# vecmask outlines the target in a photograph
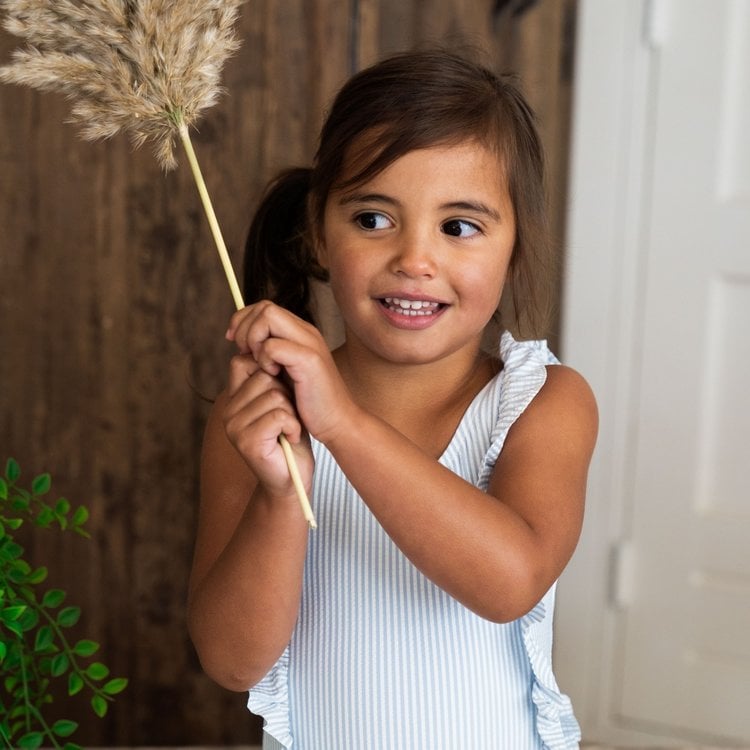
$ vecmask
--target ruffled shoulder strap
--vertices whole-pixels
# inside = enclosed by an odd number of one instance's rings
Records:
[[[499,402],[496,422],[491,436],[490,445],[485,455],[479,479],[479,486],[485,489],[501,451],[509,429],[536,396],[545,382],[547,373],[545,366],[559,364],[559,360],[551,353],[545,340],[516,341],[510,332],[505,331],[500,338],[499,352],[503,367],[499,379]]]

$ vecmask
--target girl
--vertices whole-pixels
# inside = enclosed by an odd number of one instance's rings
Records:
[[[313,169],[289,171],[273,186],[255,219],[248,243],[251,304],[233,316],[227,335],[239,349],[207,426],[202,465],[202,498],[189,605],[190,631],[206,673],[228,689],[250,690],[249,709],[264,716],[264,747],[306,750],[417,749],[525,750],[578,748],[578,725],[552,674],[550,655],[555,583],[574,550],[581,527],[587,469],[595,438],[597,414],[591,393],[580,375],[558,364],[542,340],[518,341],[507,331],[487,354],[481,343],[505,290],[512,295],[516,321],[539,326],[540,288],[547,266],[542,152],[530,110],[513,83],[454,55],[433,51],[399,55],[358,74],[341,90],[324,125]],[[327,277],[343,322],[345,340],[332,354],[312,321],[308,277]],[[283,433],[292,445],[320,525],[309,534],[277,439]]]

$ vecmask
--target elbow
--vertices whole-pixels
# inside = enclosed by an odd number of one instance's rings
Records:
[[[221,649],[214,645],[205,645],[201,643],[200,639],[191,634],[194,647],[203,672],[214,682],[221,687],[227,690],[240,693],[245,692],[253,687],[261,680],[268,670],[251,664],[240,659],[234,649]]]
[[[216,643],[206,643],[191,627],[190,634],[194,649],[203,672],[214,682],[224,689],[235,692],[244,692],[254,685],[252,676],[243,669],[236,658],[232,659],[230,654],[222,653],[223,649],[219,648]]]
[[[479,603],[475,606],[468,606],[472,611],[484,619],[497,624],[508,624],[518,619],[533,609],[537,602],[530,604],[520,601],[509,601],[505,599],[501,601],[484,602]]]
[[[224,689],[234,692],[246,692],[257,684],[270,670],[280,654],[269,649],[258,649],[258,644],[238,636],[220,632],[209,624],[200,623],[189,617],[188,626],[189,635],[202,670],[210,679]]]
[[[238,647],[236,642],[230,644],[227,639],[223,638],[210,627],[203,627],[189,617],[188,624],[189,635],[202,670],[211,680],[224,689],[234,692],[245,692],[255,685],[265,675],[254,668],[245,660],[238,658]]]
[[[505,580],[502,585],[494,586],[486,586],[476,592],[471,601],[464,602],[467,607],[482,618],[497,624],[508,624],[528,614],[539,602],[546,593],[550,586],[546,579],[532,571],[526,570]]]
[[[256,678],[248,672],[236,669],[234,665],[225,663],[202,654],[198,651],[198,657],[204,673],[214,682],[221,687],[227,690],[240,693],[245,692],[252,688],[262,678],[262,674]]]
[[[504,603],[499,606],[484,607],[481,611],[473,610],[478,614],[485,619],[496,624],[508,624],[522,617],[530,612],[538,602],[538,600],[530,604],[528,603]]]

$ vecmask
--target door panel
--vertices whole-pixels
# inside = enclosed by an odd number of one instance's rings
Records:
[[[747,134],[750,130],[750,3],[740,0],[706,3],[699,0],[661,1],[663,34],[654,71],[653,149],[650,207],[643,237],[646,244],[641,362],[634,430],[636,439],[630,531],[635,562],[633,600],[619,618],[616,642],[623,677],[618,713],[633,724],[688,737],[710,737],[741,741],[750,739],[750,649],[746,636],[750,613],[750,494],[745,472],[750,464],[750,334],[750,161]]]

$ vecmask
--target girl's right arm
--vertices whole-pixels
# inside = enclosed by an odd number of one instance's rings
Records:
[[[244,691],[259,681],[277,660],[289,641],[298,613],[308,526],[300,510],[277,439],[280,432],[285,430],[295,450],[302,474],[308,486],[312,471],[312,457],[282,384],[258,370],[250,357],[236,357],[231,366],[229,389],[218,398],[208,419],[201,461],[201,501],[188,604],[188,628],[205,673],[229,690]],[[252,465],[264,467],[257,473],[250,469]]]

